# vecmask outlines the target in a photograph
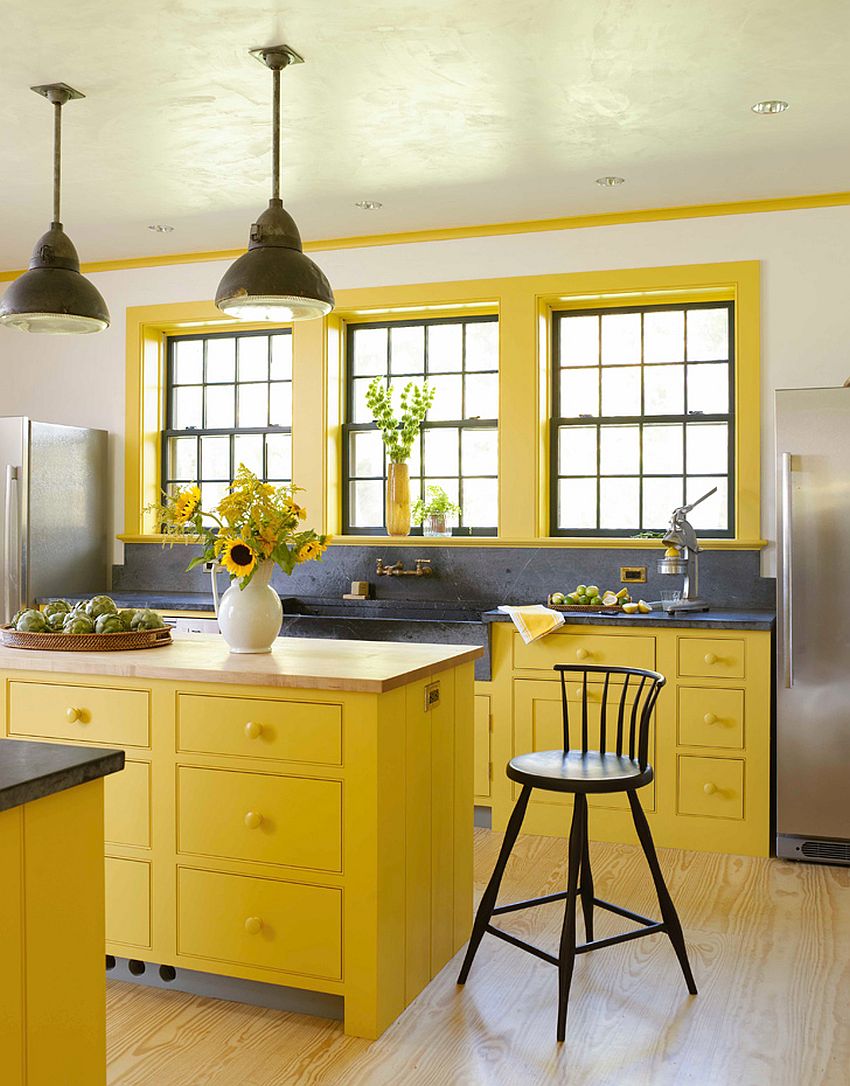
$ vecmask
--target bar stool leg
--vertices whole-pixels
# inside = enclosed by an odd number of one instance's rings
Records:
[[[635,790],[629,790],[628,795],[636,830],[648,863],[655,887],[663,920],[669,937],[678,959],[690,994],[697,995],[697,990],[689,962],[682,928],[675,908],[662,874],[648,823]]]
[[[557,1041],[565,1041],[567,1008],[575,957],[576,941],[576,914],[578,879],[587,833],[587,798],[578,792],[575,796],[569,843],[568,860],[567,895],[559,951],[558,973],[559,993],[557,1029]]]
[[[579,880],[581,900],[585,927],[585,937],[587,942],[593,941],[593,915],[594,889],[590,862],[589,847],[589,813],[586,808],[585,819],[585,829]],[[585,805],[587,805],[587,798],[582,795]]]
[[[467,950],[457,982],[462,985],[466,982],[472,963],[496,904],[502,879],[510,854],[518,836],[526,811],[532,790],[531,785],[524,785],[510,817],[497,861],[490,879],[479,904]]]

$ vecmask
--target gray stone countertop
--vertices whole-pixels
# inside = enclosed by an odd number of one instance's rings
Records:
[[[731,610],[713,609],[705,612],[669,614],[661,610],[655,610],[647,614],[628,615],[620,613],[609,614],[570,612],[564,612],[567,624],[582,624],[628,626],[640,626],[678,628],[751,630],[771,631],[775,624],[775,612],[771,610]],[[510,614],[496,610],[483,613],[484,622],[511,622]]]
[[[122,770],[126,756],[122,750],[106,749],[89,749],[78,746],[53,744],[14,739],[0,739],[0,812],[88,782]]]

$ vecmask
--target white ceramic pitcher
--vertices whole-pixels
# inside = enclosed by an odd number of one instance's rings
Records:
[[[269,584],[275,565],[271,560],[259,562],[250,581],[243,589],[235,579],[219,600],[216,574],[224,568],[214,564],[211,569],[212,590],[216,615],[221,633],[232,653],[270,653],[275,639],[280,634],[283,612],[280,597]]]

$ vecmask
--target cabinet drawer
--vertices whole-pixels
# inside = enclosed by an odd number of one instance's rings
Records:
[[[744,760],[680,755],[678,761],[678,810],[680,814],[695,815],[742,820],[744,812]]]
[[[178,872],[178,925],[177,946],[179,954],[331,979],[341,978],[342,890],[182,868]]]
[[[338,765],[342,763],[342,707],[338,705],[293,701],[182,694],[178,698],[178,749],[182,751]]]
[[[150,848],[150,763],[127,760],[122,772],[110,775],[104,779],[104,801],[105,841],[109,843]]]
[[[490,783],[491,761],[491,734],[490,730],[491,710],[489,695],[475,695],[474,702],[474,795],[479,796],[489,796],[491,789]]]
[[[745,678],[745,645],[744,640],[696,638],[679,638],[678,650],[679,675],[686,676],[728,678]]]
[[[13,681],[9,685],[9,705],[8,726],[10,734],[113,745],[123,747],[150,747],[149,691]]]
[[[341,870],[342,782],[182,766],[178,771],[178,796],[179,850],[184,853],[337,872]]]
[[[550,669],[556,664],[588,664],[653,668],[655,661],[655,641],[653,637],[606,634],[599,635],[567,634],[556,632],[539,641],[526,645],[518,633],[514,635],[513,651],[514,667],[520,669]]]
[[[715,688],[702,688],[680,687],[678,710],[678,744],[685,745],[737,749],[744,748],[744,691]]]
[[[107,857],[105,861],[106,934],[107,943],[127,944],[146,948],[151,946],[151,868],[149,862],[112,857]]]

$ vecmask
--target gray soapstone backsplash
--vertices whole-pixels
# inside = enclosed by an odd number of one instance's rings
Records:
[[[648,583],[632,586],[632,597],[658,601],[661,591],[681,587],[681,578],[657,574],[657,563],[663,549],[640,549],[483,546],[413,546],[332,545],[321,561],[301,564],[290,578],[277,569],[271,582],[282,596],[331,601],[348,592],[352,581],[371,581],[377,599],[410,603],[437,604],[483,610],[503,604],[518,605],[545,601],[549,592],[572,590],[578,583],[594,583],[603,588],[620,588],[620,566],[646,566]],[[759,552],[754,550],[704,551],[700,559],[700,593],[713,608],[734,609],[773,608],[775,603],[775,579],[759,576]],[[186,567],[198,548],[180,544],[165,548],[149,544],[126,544],[124,565],[114,567],[113,589],[117,591],[210,592],[210,576],[200,567],[187,574]],[[375,577],[375,565],[379,556],[387,565],[400,561],[411,569],[417,557],[430,559],[433,575],[426,577]]]

